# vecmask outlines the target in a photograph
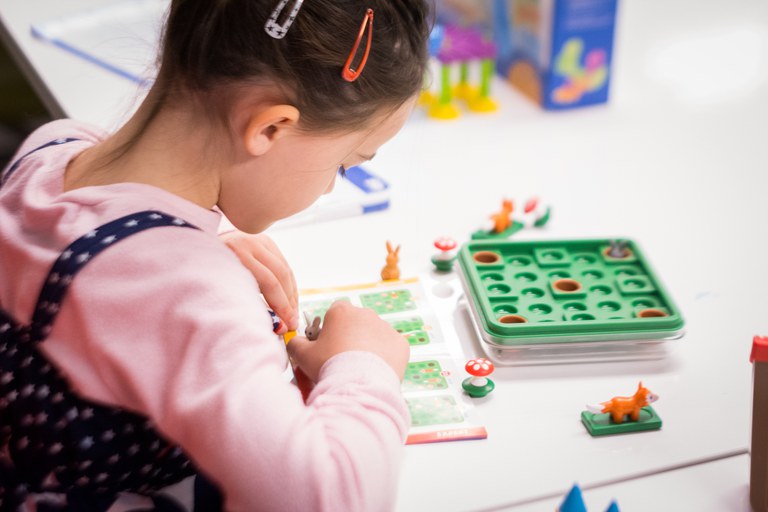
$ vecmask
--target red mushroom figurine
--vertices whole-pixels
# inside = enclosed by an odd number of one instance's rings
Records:
[[[434,245],[440,252],[432,257],[431,261],[439,271],[451,271],[456,258],[455,249],[457,246],[457,242],[449,237],[441,237],[435,240]]]
[[[494,389],[495,385],[493,381],[487,378],[494,370],[494,366],[492,362],[485,358],[476,358],[468,361],[465,366],[465,369],[472,377],[465,379],[462,383],[462,388],[472,397],[484,397]]]

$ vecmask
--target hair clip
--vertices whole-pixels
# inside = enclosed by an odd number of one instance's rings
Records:
[[[277,6],[272,12],[264,27],[267,34],[275,39],[282,39],[287,33],[290,27],[294,21],[303,3],[303,0],[295,0],[295,3],[287,18],[282,25],[278,23],[278,19],[289,0],[281,0]]]
[[[365,67],[370,50],[372,39],[372,28],[374,15],[373,10],[369,8],[366,12],[365,16],[361,25],[359,33],[350,53],[344,65],[342,72],[342,77],[349,82],[354,82],[359,76]],[[359,65],[355,71],[351,68],[353,60],[356,55],[367,26],[368,34],[365,51]]]

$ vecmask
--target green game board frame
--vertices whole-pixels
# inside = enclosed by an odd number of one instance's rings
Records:
[[[518,241],[472,241],[465,244],[459,252],[459,265],[471,312],[485,341],[503,347],[536,346],[561,343],[630,340],[661,340],[679,337],[684,326],[683,317],[645,257],[640,247],[634,241],[626,239],[629,256],[621,259],[612,258],[606,253],[611,244],[609,239]],[[574,278],[582,284],[581,290],[572,293],[558,290],[551,284],[561,278]],[[639,318],[636,313],[649,309],[661,310],[666,316]],[[509,323],[509,314],[525,317],[525,323]],[[568,309],[577,306],[582,309]]]

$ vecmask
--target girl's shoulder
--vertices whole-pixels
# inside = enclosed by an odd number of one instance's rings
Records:
[[[37,148],[54,140],[68,138],[77,139],[94,143],[101,141],[109,134],[106,131],[94,125],[69,119],[60,119],[52,121],[41,126],[34,130],[22,143],[12,161],[16,160],[22,156]]]

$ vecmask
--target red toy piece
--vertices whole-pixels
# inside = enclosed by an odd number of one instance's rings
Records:
[[[493,381],[486,377],[494,372],[494,365],[490,360],[483,358],[476,358],[468,361],[465,366],[465,369],[472,377],[465,379],[462,383],[462,388],[472,397],[484,397],[494,389],[495,385]]]
[[[456,241],[448,237],[442,237],[435,240],[434,245],[441,252],[432,257],[431,261],[436,266],[437,270],[446,272],[452,270],[454,262],[456,258],[456,254],[455,250],[458,245]]]

